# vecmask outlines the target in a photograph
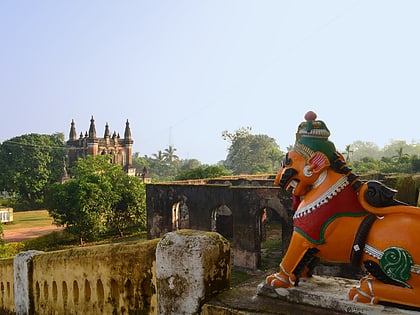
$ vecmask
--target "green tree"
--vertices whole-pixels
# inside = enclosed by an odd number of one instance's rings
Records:
[[[417,155],[413,155],[412,157],[411,155],[411,161],[412,169],[413,173],[420,173],[420,159]]]
[[[86,240],[92,240],[97,238],[107,229],[102,219],[102,214],[104,203],[100,204],[98,209],[97,207],[99,196],[103,194],[97,183],[81,181],[76,179],[71,179],[62,184],[56,183],[52,185],[49,189],[47,197],[47,208],[55,223],[59,226],[64,226],[68,233],[75,235],[79,238],[80,245],[83,245]]]
[[[353,161],[350,165],[354,173],[359,174],[364,174],[379,173],[380,171],[380,162],[377,160],[371,157],[365,157],[359,160],[353,160]]]
[[[179,160],[179,157],[175,154],[176,148],[175,148],[170,145],[169,147],[165,149],[163,154],[164,160],[165,161],[170,165]]]
[[[381,157],[383,157],[398,158],[396,159],[403,158],[409,156],[416,155],[420,155],[420,147],[419,143],[414,142],[411,144],[407,144],[407,142],[403,140],[395,140],[393,141],[392,141],[388,144],[384,146],[380,153],[381,153]]]
[[[163,150],[159,150],[157,154],[152,154],[152,158],[145,156],[144,159],[144,163],[149,166],[147,168],[151,176],[154,181],[169,181],[174,179],[178,172],[181,162],[179,158],[175,153],[176,149],[172,146],[170,146]]]
[[[0,147],[0,171],[1,175],[0,184],[1,189],[15,192],[23,201],[28,203],[31,208],[35,208],[37,203],[42,203],[45,190],[48,184],[59,180],[61,176],[66,155],[64,143],[64,135],[60,133],[51,135],[29,134],[20,136],[4,141]]]
[[[182,159],[184,160],[180,160],[180,165],[179,169],[182,171],[186,171],[187,170],[196,168],[201,166],[201,162],[199,160],[195,159]]]
[[[233,174],[247,174],[270,173],[275,173],[279,167],[281,159],[283,155],[274,139],[266,135],[254,135],[250,133],[251,129],[250,127],[243,127],[232,133],[225,131],[222,134],[223,139],[231,142],[230,146],[228,149],[228,154],[224,163],[225,167],[233,172]]]
[[[5,246],[5,243],[3,231],[3,225],[1,221],[0,222],[0,258],[5,258],[5,253],[6,255],[7,250]]]
[[[350,146],[352,151],[352,159],[353,161],[358,160],[360,160],[366,157],[369,157],[378,160],[381,158],[381,153],[379,148],[375,143],[371,142],[355,141]]]
[[[111,228],[117,229],[120,237],[123,237],[127,228],[131,226],[137,226],[140,230],[145,230],[147,225],[146,218],[146,197],[145,185],[138,177],[128,176],[124,173],[119,172],[117,177],[113,179],[113,189],[118,193],[115,199],[112,203],[111,210],[107,214],[107,221]]]
[[[5,244],[3,232],[3,225],[1,221],[0,222],[0,247],[4,245]]]
[[[160,150],[159,149],[158,153],[154,154],[151,155],[153,156],[155,161],[160,164],[164,164],[165,160],[165,157],[162,151]]]
[[[216,178],[222,176],[231,175],[231,173],[222,166],[215,165],[212,165],[208,166],[201,166],[194,168],[186,170],[180,171],[176,177],[175,179],[178,180],[199,179],[212,178]]]
[[[392,157],[392,159],[398,163],[407,163],[409,160],[410,156],[406,153],[403,152],[405,148],[401,147],[397,149],[397,154]]]
[[[344,155],[345,153],[346,163],[349,163],[350,161],[350,156],[353,152],[352,148],[351,150],[351,145],[346,145]]]
[[[78,160],[72,170],[73,178],[61,184],[57,183],[50,186],[47,196],[47,208],[55,223],[64,226],[68,232],[78,236],[81,244],[86,240],[96,239],[107,231],[109,227],[116,228],[122,236],[125,228],[132,223],[145,222],[145,192],[139,179],[131,177],[124,173],[120,166],[109,162],[108,158],[104,156],[88,156],[87,158]]]

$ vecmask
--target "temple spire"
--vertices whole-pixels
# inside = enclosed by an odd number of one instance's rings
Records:
[[[110,134],[109,127],[108,123],[106,123],[105,128],[104,138],[107,139],[105,138],[110,138]]]
[[[133,143],[133,138],[132,140],[131,132],[128,119],[127,118],[126,125],[124,135],[124,139],[126,143]]]
[[[69,136],[69,140],[73,141],[77,140],[77,137],[76,132],[74,119],[72,119],[70,131]]]
[[[96,138],[96,129],[94,121],[93,114],[91,118],[90,122],[91,120],[89,131],[89,138],[93,139]]]

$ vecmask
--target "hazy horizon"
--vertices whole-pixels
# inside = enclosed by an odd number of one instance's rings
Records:
[[[253,134],[264,134],[274,138],[283,152],[294,142],[295,132],[307,111],[312,110],[325,122],[331,132],[331,139],[340,151],[355,141],[372,142],[381,148],[392,141],[401,140],[410,143],[419,141],[417,116],[420,112],[420,58],[420,46],[418,40],[420,2],[412,0],[400,2],[388,1],[254,1],[250,0],[208,1],[131,1],[117,2],[104,0],[58,2],[49,0],[33,1],[22,0],[0,2],[0,36],[3,48],[0,52],[0,101],[3,112],[1,142],[13,137],[31,133],[49,134],[63,132],[67,141],[71,120],[75,120],[78,134],[89,129],[90,117],[94,117],[98,135],[102,135],[106,124],[122,136],[128,118],[134,141],[133,152],[149,156],[172,145],[181,158],[195,158],[206,164],[214,164],[226,158],[229,142],[222,139],[222,132],[249,126]]]

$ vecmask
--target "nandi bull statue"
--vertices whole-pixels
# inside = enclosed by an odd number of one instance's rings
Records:
[[[363,182],[348,168],[342,155],[336,151],[334,144],[328,140],[330,133],[324,122],[319,120],[314,112],[308,112],[305,116],[305,121],[299,125],[293,149],[286,154],[275,180],[275,184],[286,190],[292,190],[294,214],[293,219],[294,231],[287,251],[280,264],[278,272],[267,277],[265,285],[277,288],[293,287],[298,284],[299,278],[307,276],[308,268],[315,260],[354,264],[361,267],[366,273],[357,286],[350,290],[349,299],[358,302],[376,304],[382,302],[394,303],[414,307],[420,307],[420,208],[407,205],[394,199],[395,191],[376,181]]]

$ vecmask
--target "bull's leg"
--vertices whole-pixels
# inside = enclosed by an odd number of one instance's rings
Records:
[[[414,307],[420,307],[419,292],[419,288],[415,287],[411,288],[398,286],[384,283],[369,274],[361,279],[359,285],[351,289],[349,293],[349,299],[353,301],[372,304],[376,304],[380,302],[385,302],[406,305]]]
[[[362,278],[357,286],[350,289],[349,294],[349,299],[355,302],[368,303],[373,304],[377,304],[378,300],[375,294],[373,287],[373,283],[375,280],[372,275],[368,275]]]
[[[303,236],[296,232],[293,232],[290,244],[286,253],[279,267],[279,272],[275,273],[271,275],[266,278],[266,284],[273,287],[277,288],[284,287],[291,287],[295,285],[296,277],[293,272],[300,262],[309,248],[314,247],[313,244],[309,243]]]

